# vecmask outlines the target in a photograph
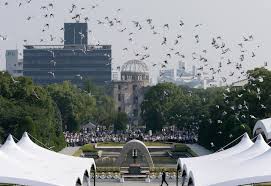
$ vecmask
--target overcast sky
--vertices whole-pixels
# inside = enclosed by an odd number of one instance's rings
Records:
[[[234,70],[236,63],[242,63],[244,70],[258,66],[263,66],[265,61],[270,61],[269,66],[271,65],[271,39],[270,35],[271,31],[271,0],[235,0],[98,0],[94,1],[84,0],[33,0],[28,4],[26,0],[0,0],[0,35],[8,36],[6,41],[0,40],[0,69],[5,69],[5,50],[18,48],[22,52],[24,40],[27,40],[26,44],[60,44],[61,37],[63,37],[63,31],[60,31],[64,22],[74,22],[71,18],[77,13],[81,13],[82,18],[89,17],[89,28],[92,32],[89,38],[91,44],[112,44],[113,48],[113,69],[130,59],[136,58],[134,53],[149,54],[151,57],[145,60],[152,72],[156,72],[164,63],[166,59],[169,63],[168,68],[175,66],[179,60],[186,61],[188,68],[195,64],[199,67],[204,66],[206,71],[212,67],[217,68],[220,61],[223,63],[223,73],[219,75],[226,77],[233,72],[235,72],[234,77],[238,77],[239,71]],[[221,35],[223,41],[230,50],[221,60],[221,50],[214,49],[211,44],[213,38]],[[197,60],[192,60],[192,52],[196,52],[198,56],[202,55],[208,59],[208,66]],[[104,18],[108,16],[110,21],[115,18],[123,24],[115,24],[111,28]],[[149,17],[153,20],[154,30],[160,34],[154,35],[146,21]],[[249,42],[243,42],[243,36],[247,37],[253,34],[254,40]],[[139,21],[143,28],[139,31],[131,21]],[[51,2],[54,6],[52,10],[49,6],[48,10],[40,10],[41,6],[48,6]],[[78,7],[70,15],[69,11],[73,3]],[[54,18],[44,18],[44,14],[54,13]],[[182,39],[180,39],[178,44],[174,45],[177,35],[182,35]],[[51,25],[48,31],[42,32],[45,24]],[[186,56],[183,60],[178,56],[173,54],[178,52]],[[245,60],[240,62],[241,49],[245,55]],[[161,46],[164,37],[167,37],[167,46]],[[230,65],[225,64],[228,59],[234,62]],[[199,35],[199,43],[196,43],[195,35]],[[245,44],[242,50],[238,44],[242,42]],[[180,20],[184,21],[184,26],[180,27]],[[97,20],[107,23],[98,25]],[[143,46],[149,47],[148,51],[144,51]],[[55,38],[53,42],[50,41],[50,35]],[[169,29],[162,26],[169,23]],[[170,58],[166,56],[169,52],[173,56]],[[128,41],[129,37],[133,39],[133,42]],[[202,24],[202,26],[194,27],[198,24]],[[40,43],[41,38],[46,41]],[[256,56],[252,58],[252,51]],[[202,53],[203,50],[207,50],[207,53]],[[26,20],[31,15],[30,21]],[[122,50],[128,47],[128,51]],[[124,32],[119,31],[126,28]],[[4,5],[6,1],[9,5]],[[129,36],[132,31],[134,34]],[[175,49],[172,52],[170,48]],[[117,9],[121,9],[118,13]]]

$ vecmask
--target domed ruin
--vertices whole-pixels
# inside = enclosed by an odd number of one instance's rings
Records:
[[[128,81],[149,81],[149,72],[148,67],[144,62],[137,60],[131,60],[127,62],[122,66],[121,73],[121,80]]]

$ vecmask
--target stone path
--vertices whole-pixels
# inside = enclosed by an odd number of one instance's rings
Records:
[[[127,181],[123,183],[115,182],[98,182],[97,181],[96,186],[160,186],[161,183],[157,181],[158,182],[145,183],[147,182],[137,182]],[[172,182],[168,182],[169,186],[176,186],[176,182],[174,181],[170,181]],[[166,184],[163,185],[166,186]]]
[[[199,156],[207,155],[212,153],[211,151],[198,144],[188,144],[186,145],[192,149],[190,150],[192,150]]]
[[[61,153],[67,155],[71,155],[71,156],[78,150],[79,150],[80,147],[67,147],[63,149],[58,153]]]

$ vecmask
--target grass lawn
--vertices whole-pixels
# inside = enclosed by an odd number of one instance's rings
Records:
[[[94,147],[94,146],[90,144],[87,144],[83,146],[72,155],[78,157],[83,153],[97,153],[97,151]]]
[[[107,146],[105,147],[114,146],[123,146],[126,144],[124,143],[110,142],[100,142],[102,143],[97,143],[97,146]]]
[[[178,161],[174,159],[169,157],[152,157],[154,165],[155,164],[160,164],[158,165],[165,164],[174,164],[174,166],[177,162]]]
[[[97,146],[108,146],[106,147],[113,146],[124,146],[125,144],[126,143],[111,142],[104,142],[100,143],[97,143]],[[159,142],[145,142],[143,143],[147,146],[169,146],[172,144],[168,144]]]

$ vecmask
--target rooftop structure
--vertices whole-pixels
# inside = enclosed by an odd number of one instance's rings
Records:
[[[149,81],[149,71],[147,66],[144,62],[137,60],[131,60],[127,62],[122,66],[121,73],[121,80],[124,81]]]
[[[65,23],[64,26],[64,44],[65,46],[74,45],[88,45],[88,24],[86,23]]]

